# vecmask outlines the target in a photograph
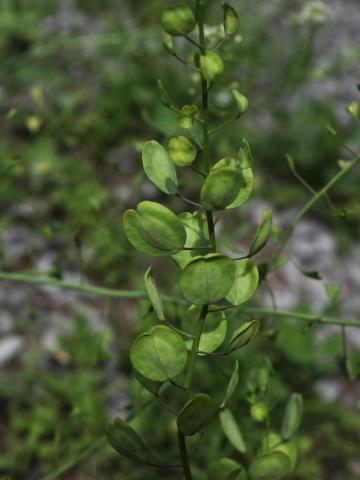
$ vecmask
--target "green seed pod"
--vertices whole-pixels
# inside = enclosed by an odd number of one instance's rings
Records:
[[[291,469],[291,464],[290,460],[287,455],[282,452],[274,451],[268,454],[262,455],[255,458],[251,463],[249,469],[250,476],[251,480],[279,480],[283,478],[290,473]]]
[[[251,416],[253,420],[260,423],[265,421],[267,417],[268,413],[268,410],[265,404],[261,402],[260,402],[251,406],[250,411]]]
[[[195,117],[198,113],[198,109],[196,105],[186,105],[182,107],[178,116],[178,123],[180,127],[187,130],[191,130],[193,126]]]
[[[167,107],[171,106],[170,98],[167,91],[164,86],[161,80],[158,80],[157,84],[160,96],[160,101],[163,105]]]
[[[207,81],[211,81],[217,76],[223,73],[224,69],[223,61],[219,55],[214,52],[206,52],[206,55],[201,55],[200,60],[200,68],[202,75]]]
[[[241,115],[246,112],[246,111],[248,108],[248,99],[243,95],[236,89],[232,89],[232,93],[236,101],[239,111],[239,112]]]
[[[223,10],[224,18],[223,22],[224,28],[226,35],[231,35],[235,33],[238,28],[239,24],[239,18],[237,13],[235,9],[230,5],[226,3],[223,3]]]
[[[183,167],[191,165],[194,161],[196,159],[197,151],[195,147],[186,137],[182,136],[178,136],[170,139],[169,144],[169,156],[175,165],[179,167]]]
[[[303,400],[301,394],[293,393],[290,398],[287,404],[282,424],[282,429],[281,433],[284,440],[288,440],[295,434],[299,427],[301,422],[303,406]]]
[[[358,102],[354,101],[353,101],[346,106],[346,110],[349,115],[355,120],[358,118],[359,114],[359,106]]]
[[[169,53],[170,54],[174,54],[174,51],[172,37],[164,30],[162,30],[162,41],[165,51]]]
[[[167,7],[162,13],[161,18],[161,24],[164,30],[171,35],[176,36],[184,36],[191,32],[196,26],[196,21],[193,13],[190,7],[184,4],[179,3],[179,4],[172,6]]]

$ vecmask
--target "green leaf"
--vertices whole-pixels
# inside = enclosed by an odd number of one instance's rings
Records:
[[[247,476],[245,471],[243,467],[232,459],[224,457],[219,460],[212,462],[208,468],[208,480],[224,480],[222,479],[231,480],[247,480]]]
[[[317,280],[322,280],[322,278],[321,274],[317,271],[307,271],[300,269],[300,272],[305,276],[312,279]]]
[[[180,432],[187,436],[192,436],[204,428],[214,415],[216,408],[210,396],[201,393],[196,395],[191,400],[187,402],[181,410],[177,418],[177,425]]]
[[[239,24],[239,18],[237,13],[235,9],[230,5],[226,3],[223,3],[223,10],[224,18],[223,22],[224,28],[226,35],[231,35],[235,33],[238,28]]]
[[[239,112],[241,115],[245,113],[248,108],[248,99],[243,95],[236,89],[232,89],[232,93],[236,101],[238,108]]]
[[[241,432],[230,410],[226,409],[220,412],[220,421],[224,432],[226,436],[230,442],[238,451],[242,453],[246,453],[246,446]]]
[[[227,348],[227,352],[232,352],[246,345],[255,337],[259,330],[260,324],[260,320],[255,320],[246,322],[238,329],[234,332]]]
[[[148,379],[161,382],[175,377],[180,374],[186,365],[187,357],[187,351],[185,343],[179,335],[171,329],[165,326],[157,326],[148,333],[145,333],[136,338],[131,347],[130,352],[130,359],[135,369]]]
[[[164,106],[169,107],[171,104],[170,98],[167,91],[164,86],[161,80],[157,80],[159,81],[157,83],[160,96],[160,101]]]
[[[250,248],[249,255],[250,257],[254,255],[264,248],[268,241],[271,235],[272,229],[272,210],[265,210],[262,214],[262,219]]]
[[[209,82],[213,81],[215,77],[223,73],[224,69],[223,61],[220,56],[216,53],[208,50],[205,54],[200,56],[200,68],[202,76]]]
[[[234,305],[239,305],[245,302],[251,298],[255,292],[257,288],[259,279],[259,275],[258,270],[255,264],[249,260],[245,259],[235,260],[235,277],[234,282],[231,288],[226,297],[227,300]]]
[[[159,320],[165,321],[165,318],[163,308],[163,304],[158,291],[156,283],[151,272],[151,267],[149,267],[144,276],[144,285],[147,296],[150,301],[153,308]]]
[[[184,4],[180,3],[173,6],[169,6],[162,12],[161,19],[161,24],[163,29],[168,33],[174,36],[183,36],[189,33],[194,29],[196,25],[196,21],[193,13],[191,8]]]
[[[145,143],[143,148],[142,155],[143,168],[148,178],[163,192],[169,194],[175,194],[179,192],[176,172],[174,165],[170,160],[166,151],[158,142],[153,140]]]
[[[239,370],[239,364],[238,360],[236,360],[231,377],[228,384],[227,389],[225,396],[225,397],[222,403],[222,407],[225,406],[228,401],[234,393],[238,384],[239,378],[238,372]]]
[[[209,312],[206,317],[206,321],[201,336],[198,350],[205,353],[210,353],[219,348],[225,339],[227,331],[227,323],[225,315],[223,312]],[[191,305],[185,313],[182,323],[182,327],[187,333],[195,335],[197,323],[200,314],[201,306]],[[185,342],[189,351],[192,346],[192,340],[185,340]]]
[[[156,202],[144,201],[137,206],[137,211],[130,209],[125,212],[123,218],[125,232],[131,244],[140,251],[146,254],[154,256],[167,256],[175,253],[182,249],[186,241],[186,233],[184,225],[176,215],[164,206]]]
[[[295,434],[299,427],[301,422],[302,417],[303,405],[303,400],[301,394],[293,393],[290,398],[287,404],[285,412],[282,423],[281,433],[283,440],[288,440]]]
[[[123,420],[118,417],[109,421],[106,426],[106,434],[109,442],[116,451],[122,455],[130,459],[144,463],[148,463],[150,459],[150,451],[138,434]]]
[[[178,123],[181,128],[188,130],[192,130],[194,122],[194,120],[198,112],[198,109],[196,105],[186,105],[182,107],[178,116]]]
[[[136,379],[141,386],[154,395],[158,395],[162,382],[158,382],[151,380],[148,379],[135,369],[133,369],[133,374]]]
[[[278,451],[283,453],[288,456],[291,463],[291,471],[294,471],[297,461],[298,454],[297,453],[297,448],[294,439],[286,442],[282,442],[281,436],[274,432],[270,432],[265,434],[262,440],[261,453],[267,453],[271,451]]]
[[[332,284],[327,283],[326,285],[325,283],[325,291],[327,296],[330,301],[334,301],[337,299],[341,292],[341,287],[340,285]]]
[[[255,458],[251,463],[249,468],[249,472],[251,480],[279,480],[283,478],[288,475],[291,471],[291,464],[290,460],[287,455],[282,452],[274,451],[268,454],[262,455]]]
[[[195,160],[197,155],[197,151],[195,147],[186,137],[182,136],[178,136],[170,139],[169,144],[169,154],[170,158],[175,165],[179,167],[183,167],[191,165]]]
[[[210,254],[203,257],[196,257],[182,270],[180,278],[180,288],[185,298],[191,303],[198,305],[203,305],[216,302],[224,298],[230,289],[234,281],[235,267],[235,263],[227,257],[217,254]]]

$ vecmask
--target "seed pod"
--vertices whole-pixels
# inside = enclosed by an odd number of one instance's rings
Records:
[[[171,105],[170,98],[167,91],[164,86],[161,80],[158,80],[157,84],[160,96],[160,101],[164,106],[168,107]]]
[[[200,69],[203,76],[207,81],[211,81],[217,76],[223,73],[224,69],[223,61],[219,55],[214,52],[206,52],[206,55],[201,55],[200,60]]]
[[[224,28],[226,35],[231,35],[235,33],[239,25],[239,18],[237,13],[235,9],[230,5],[224,2],[223,7],[223,11],[224,17],[223,22]]]
[[[302,416],[303,404],[302,396],[297,393],[293,393],[290,398],[287,404],[284,417],[283,416],[282,428],[281,433],[284,440],[288,440],[295,434],[298,429],[300,425]]]
[[[241,115],[246,112],[246,111],[248,108],[248,99],[243,95],[236,89],[232,89],[232,93],[236,101],[239,111],[239,112]]]
[[[178,116],[178,123],[180,127],[187,130],[191,130],[193,126],[195,117],[196,117],[198,110],[197,106],[195,105],[186,105],[182,107]]]
[[[265,404],[261,402],[260,402],[251,406],[250,411],[251,416],[254,421],[259,422],[261,423],[265,421],[268,415],[268,410]]]
[[[169,144],[169,156],[170,158],[176,166],[183,167],[191,165],[194,161],[196,159],[197,151],[195,147],[186,137],[182,136],[178,136],[170,139]]]
[[[196,21],[193,13],[190,7],[184,4],[179,3],[179,4],[172,6],[167,7],[162,13],[161,18],[161,24],[164,30],[171,35],[176,36],[184,36],[191,32],[196,26]]]

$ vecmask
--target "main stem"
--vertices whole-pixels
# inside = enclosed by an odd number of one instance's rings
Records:
[[[184,386],[185,387],[183,401],[184,404],[189,400],[190,393],[200,341],[206,318],[209,309],[209,305],[203,305],[200,313],[189,359]],[[201,80],[202,94],[203,130],[203,169],[205,174],[208,175],[210,170],[209,143],[210,136],[209,131],[208,93],[208,81],[202,76]],[[186,480],[192,480],[192,475],[187,450],[185,437],[179,430],[178,435],[178,439],[183,469]],[[198,23],[200,52],[202,55],[206,53],[206,48],[203,17],[203,9],[200,0],[196,0],[196,14]],[[213,215],[211,211],[206,211],[206,215],[210,242],[212,247],[212,251],[216,253],[216,241]]]

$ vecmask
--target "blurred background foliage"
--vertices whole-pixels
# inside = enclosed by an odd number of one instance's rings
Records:
[[[158,20],[165,0],[1,0],[0,5],[0,261],[2,270],[40,272],[57,278],[74,279],[120,288],[140,288],[145,263],[127,243],[121,227],[121,213],[144,197],[167,202],[143,177],[139,154],[143,141],[154,138],[165,144],[170,136],[180,132],[175,115],[160,105],[156,83],[159,77],[167,87],[174,103],[181,106],[198,98],[198,79],[163,51]],[[279,213],[304,203],[307,193],[293,178],[285,160],[285,152],[294,156],[299,172],[317,189],[336,172],[338,158],[351,158],[343,143],[359,146],[358,127],[346,113],[345,105],[357,98],[360,59],[359,12],[356,0],[328,2],[233,0],[242,20],[237,40],[221,47],[227,71],[212,93],[211,112],[214,127],[235,114],[229,87],[235,85],[250,99],[250,108],[244,120],[213,136],[212,159],[236,153],[243,136],[250,142],[254,154],[256,180],[255,199],[271,205]],[[140,302],[138,315],[131,302],[100,301],[91,304],[101,319],[95,327],[85,306],[65,309],[66,327],[61,327],[51,348],[41,340],[42,320],[52,308],[32,296],[12,313],[11,333],[26,339],[23,352],[0,368],[1,441],[0,473],[14,479],[48,479],[61,465],[70,468],[58,478],[81,479],[110,479],[177,478],[173,472],[149,471],[117,457],[102,441],[105,418],[132,403],[142,413],[135,418],[137,428],[170,462],[177,458],[173,443],[174,423],[152,403],[143,407],[146,395],[129,375],[128,346],[134,329],[140,330],[154,321],[147,302]],[[305,395],[305,420],[299,440],[300,462],[294,480],[359,479],[360,417],[359,391],[350,387],[341,362],[341,341],[331,334],[318,346],[319,327],[303,330],[292,322],[270,323],[270,333],[239,355],[243,382],[233,402],[242,428],[251,442],[261,434],[248,428],[249,410],[246,401],[246,377],[251,369],[266,367],[270,374],[269,403],[275,399],[274,422],[278,422],[287,394],[294,389]],[[333,189],[332,200],[344,214],[320,216],[342,248],[351,251],[359,237],[360,195],[358,175],[351,175]],[[220,367],[213,360],[200,363],[202,389],[223,391],[232,368],[230,359]],[[232,450],[215,428],[200,450],[202,469],[195,478],[203,479],[210,460],[220,451],[228,455]],[[253,229],[248,213],[238,212],[222,224],[223,244]],[[342,404],[319,393],[318,385],[324,378],[337,379],[347,400]],[[216,35],[220,2],[210,2],[208,35]],[[182,178],[185,195],[192,198],[199,182],[192,175]],[[176,271],[159,271],[159,284],[169,292]],[[179,40],[178,47],[184,57],[191,55],[191,47]],[[338,313],[339,303],[328,300],[326,313]],[[329,126],[340,133],[336,138],[329,133]],[[311,307],[299,300],[299,307],[306,311]],[[177,208],[179,200],[170,200],[170,206]],[[320,222],[318,211],[313,213],[315,221]],[[49,291],[45,300],[53,302]]]

